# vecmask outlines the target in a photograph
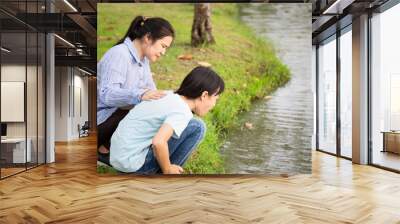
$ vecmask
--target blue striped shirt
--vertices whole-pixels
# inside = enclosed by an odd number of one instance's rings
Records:
[[[141,100],[141,96],[147,89],[154,90],[157,88],[152,78],[149,62],[145,56],[143,60],[140,60],[132,42],[128,36],[122,44],[116,45],[107,51],[97,65],[97,124],[99,125],[105,121],[120,107],[127,107],[138,104]]]

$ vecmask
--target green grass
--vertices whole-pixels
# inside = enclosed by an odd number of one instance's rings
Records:
[[[117,170],[112,167],[111,167],[104,165],[97,165],[97,173],[102,174],[106,173],[111,174],[117,174],[118,172],[118,170]]]
[[[196,66],[198,61],[204,61],[212,64],[212,68],[223,77],[226,85],[226,90],[221,96],[216,106],[204,119],[207,125],[207,132],[204,140],[185,166],[186,173],[207,174],[224,173],[224,165],[218,150],[223,143],[225,132],[237,124],[238,114],[249,109],[252,100],[263,97],[287,82],[290,78],[289,70],[276,56],[272,45],[266,41],[256,36],[253,31],[238,19],[238,9],[236,4],[212,4],[212,17],[213,33],[216,41],[215,45],[192,48],[190,44],[191,28],[193,20],[194,4],[98,4],[98,59],[124,35],[133,18],[138,15],[163,17],[171,22],[176,32],[176,37],[172,46],[161,60],[152,64],[152,70],[158,89],[176,89],[188,72]],[[193,61],[181,61],[176,58],[182,54],[193,54]]]

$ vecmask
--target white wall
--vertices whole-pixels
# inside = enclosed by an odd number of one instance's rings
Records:
[[[2,65],[1,68],[1,81],[12,81],[25,82],[26,84],[25,75],[26,77],[25,65]],[[10,137],[25,137],[25,122],[7,122],[7,135]],[[8,110],[8,108],[1,108],[1,110]],[[4,97],[3,95],[2,98]]]
[[[88,119],[88,78],[81,72],[75,68],[69,67],[56,67],[56,75],[55,112],[56,126],[55,141],[67,141],[79,138],[78,128],[78,124],[83,125]]]
[[[25,67],[25,65],[2,65],[1,70],[1,81],[11,81],[26,82],[25,78],[26,74],[26,68],[29,75],[34,71],[36,74],[36,67],[30,66]],[[7,122],[7,137],[25,137],[25,130],[26,122]],[[29,103],[33,101],[32,98],[36,98],[36,88],[32,94],[28,90],[27,97],[28,97],[27,102]],[[29,123],[34,120],[36,124],[36,114],[27,113]],[[33,84],[31,79],[29,85],[36,85],[36,80]],[[27,128],[34,127],[30,123]],[[33,106],[36,108],[36,103],[35,105],[27,105],[32,107]],[[1,108],[1,110],[7,110],[7,108]],[[36,130],[36,125],[35,128]]]
[[[2,81],[13,81],[24,82],[26,86],[26,108],[25,106],[25,102],[22,103],[24,104],[20,110],[24,115],[26,111],[26,120],[21,122],[7,122],[7,137],[12,138],[24,138],[25,134],[29,140],[32,158],[31,161],[36,162],[37,158],[39,163],[44,163],[44,153],[45,148],[44,135],[45,134],[44,127],[44,94],[45,92],[43,79],[44,75],[42,72],[42,67],[29,65],[27,66],[19,64],[3,64],[1,67],[1,71]],[[13,112],[8,110],[12,110],[12,108],[2,107],[2,111],[6,110],[8,113]],[[2,96],[3,98],[8,96]]]
[[[79,133],[77,127],[79,123],[81,127],[85,122],[86,121],[88,121],[88,104],[89,106],[88,99],[88,77],[83,75],[85,74],[81,72],[80,71],[75,69],[75,79],[74,86],[75,84],[75,89],[76,91],[78,87],[81,91],[80,95],[80,99],[81,113],[77,110],[79,108],[75,107],[75,117],[73,125],[73,135],[77,137]],[[78,100],[76,96],[75,94],[75,101],[76,100]],[[78,101],[74,103],[78,104]],[[76,92],[74,93],[77,94]]]
[[[313,95],[313,129],[312,140],[311,147],[312,145],[312,150],[316,150],[316,58],[316,46],[314,45],[312,45],[312,53],[311,68],[312,74],[311,83]]]
[[[68,110],[69,107],[68,102],[69,98],[68,94],[69,82],[70,84],[68,73],[68,67],[56,67],[55,70],[55,141],[68,141],[68,115],[69,117]]]

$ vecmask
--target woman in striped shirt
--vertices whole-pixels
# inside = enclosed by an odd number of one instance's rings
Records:
[[[98,150],[100,157],[109,154],[110,140],[113,133],[117,127],[119,122],[124,118],[131,108],[142,101],[158,99],[164,96],[165,92],[157,89],[152,77],[150,69],[150,62],[155,62],[163,55],[171,44],[175,35],[174,29],[168,21],[162,18],[146,18],[142,16],[137,16],[132,22],[125,36],[114,46],[107,51],[97,65],[97,114],[98,136]]]

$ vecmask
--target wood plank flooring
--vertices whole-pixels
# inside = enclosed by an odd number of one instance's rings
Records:
[[[16,168],[1,168],[1,173],[2,177],[6,177],[20,172],[25,171],[25,167],[21,168],[23,167],[20,167]]]
[[[383,166],[388,167],[393,169],[400,170],[400,154],[397,154],[389,152],[382,152],[378,151],[380,152],[374,152],[373,159],[374,163]]]
[[[144,177],[129,175],[100,175],[96,173],[96,160],[95,137],[89,137],[79,141],[56,145],[56,163],[42,166],[0,181],[0,223],[308,223],[400,223],[400,175],[369,166],[353,165],[351,162],[318,152],[313,152],[313,173],[309,175],[300,175],[288,177],[268,176],[184,177],[169,176],[165,177]]]

